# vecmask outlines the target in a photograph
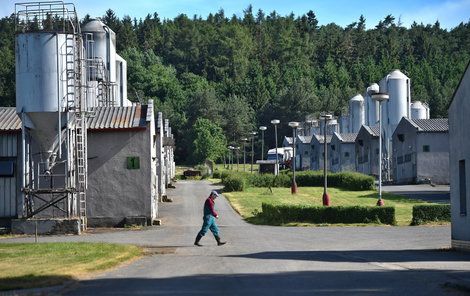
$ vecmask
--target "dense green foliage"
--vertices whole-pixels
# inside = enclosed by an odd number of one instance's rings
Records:
[[[243,176],[236,174],[227,174],[222,180],[222,181],[224,185],[224,191],[228,192],[237,191],[244,191],[246,187],[246,178]]]
[[[253,174],[245,172],[227,172],[222,175],[221,173],[217,172],[214,177],[220,176],[224,185],[227,186],[226,184],[227,176],[236,176],[237,179],[244,179],[245,185],[251,187],[290,187],[292,180],[292,173],[282,173],[277,176],[270,174]],[[328,173],[328,186],[357,191],[370,190],[375,188],[374,177],[354,172],[341,172],[337,173]],[[305,187],[320,187],[324,185],[324,180],[323,173],[319,171],[305,171],[296,173],[296,182],[298,186]],[[233,192],[237,190],[229,190]]]
[[[446,205],[417,205],[413,206],[412,215],[412,220],[411,225],[417,225],[424,224],[428,222],[451,222],[451,208],[448,204]]]
[[[203,163],[206,159],[214,161],[220,158],[224,155],[226,148],[226,140],[223,132],[221,128],[216,124],[207,119],[203,118],[198,118],[194,126],[194,131],[193,133],[194,137],[193,146],[194,144],[193,153],[194,159],[196,163]]]
[[[374,177],[355,172],[341,172],[337,173],[328,173],[327,180],[328,186],[346,189],[359,191],[364,190],[370,190],[375,188],[375,181]],[[310,186],[324,186],[324,176],[322,171],[305,171],[296,174],[296,181],[297,185],[305,187]]]
[[[134,101],[154,99],[157,110],[163,111],[170,120],[177,139],[176,161],[197,161],[193,147],[193,128],[197,118],[205,118],[222,128],[229,143],[238,146],[237,142],[250,131],[260,125],[268,125],[270,120],[275,117],[281,120],[279,136],[291,133],[285,122],[303,119],[306,114],[316,114],[324,110],[334,111],[337,115],[345,107],[348,99],[357,93],[362,93],[370,83],[377,82],[394,68],[399,68],[411,78],[412,99],[430,103],[432,117],[446,117],[448,104],[470,57],[470,23],[463,23],[450,30],[442,29],[437,21],[434,25],[416,24],[407,29],[389,15],[372,29],[365,29],[366,20],[362,15],[357,21],[343,28],[333,23],[319,27],[315,13],[310,11],[304,15],[281,16],[276,13],[253,12],[250,5],[241,17],[226,17],[223,10],[204,18],[181,15],[173,19],[161,20],[156,13],[139,20],[126,16],[119,20],[111,9],[101,19],[117,33],[117,51],[128,61],[128,82],[129,98]],[[14,17],[0,19],[0,105],[14,106]],[[273,131],[270,127],[265,133],[266,147],[274,147]],[[82,22],[86,22],[90,17],[86,16]]]
[[[274,205],[263,203],[260,215],[268,222],[272,224],[282,224],[292,222],[325,223],[343,223],[347,224],[354,223],[379,223],[392,225],[396,224],[394,207],[378,207],[348,206],[322,207],[314,206],[290,205]]]

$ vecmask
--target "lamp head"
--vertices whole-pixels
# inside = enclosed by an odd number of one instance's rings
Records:
[[[276,119],[272,119],[274,120],[271,120],[271,123],[274,125],[276,125],[280,123],[280,120]]]

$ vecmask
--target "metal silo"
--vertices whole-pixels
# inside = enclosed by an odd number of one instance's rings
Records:
[[[86,209],[85,205],[87,160],[86,151],[86,103],[84,87],[84,50],[77,16],[73,4],[67,4],[60,1],[53,2],[35,2],[15,4],[16,36],[15,60],[16,72],[16,110],[22,121],[21,169],[22,173],[21,188],[23,199],[19,202],[23,212],[18,215],[22,218],[42,217],[47,218],[78,218],[83,230],[86,226]]]
[[[419,101],[416,101],[411,104],[411,119],[428,119],[428,109],[424,104]]]
[[[350,127],[349,129],[351,133],[357,133],[365,121],[365,116],[364,99],[361,94],[357,94],[357,95],[350,99],[349,104]]]
[[[365,124],[372,127],[376,125],[377,125],[378,119],[378,110],[379,106],[378,102],[372,100],[371,94],[374,93],[379,92],[379,86],[377,83],[373,83],[366,89],[365,98],[365,110],[366,108],[365,114],[366,112]]]
[[[88,80],[93,81],[97,81],[97,85],[98,93],[96,94],[98,105],[101,106],[120,105],[116,100],[116,75],[116,34],[109,27],[97,19],[93,19],[82,27],[83,38],[86,44],[86,52],[88,68]]]
[[[387,104],[388,106],[388,117],[390,124],[394,127],[398,124],[402,117],[409,117],[410,95],[409,89],[410,85],[410,79],[399,70],[394,70],[386,76],[387,84],[387,88],[390,98]]]

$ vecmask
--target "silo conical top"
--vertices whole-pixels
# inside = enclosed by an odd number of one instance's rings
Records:
[[[358,94],[356,95],[349,100],[351,101],[364,101],[364,99],[362,95],[360,94]]]
[[[408,77],[399,70],[397,69],[396,69],[389,73],[390,74],[386,77],[389,79],[409,79]]]

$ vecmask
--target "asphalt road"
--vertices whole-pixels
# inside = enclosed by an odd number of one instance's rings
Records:
[[[428,184],[418,184],[416,185],[391,185],[383,186],[383,191],[388,192],[393,194],[402,195],[408,197],[412,199],[418,199],[426,201],[431,202],[446,204],[450,204],[450,187],[447,185],[440,185],[432,186]]]
[[[222,238],[228,240],[228,244],[218,247],[210,233],[201,240],[205,247],[193,247],[193,242],[202,222],[202,208],[204,200],[212,189],[216,188],[207,182],[177,182],[177,188],[169,192],[175,202],[162,204],[160,210],[164,225],[141,231],[119,231],[87,234],[80,236],[59,236],[41,237],[39,241],[100,241],[146,245],[153,254],[125,266],[70,286],[60,293],[69,295],[321,295],[465,295],[465,289],[470,286],[470,254],[449,251],[450,241],[450,226],[430,227],[283,227],[255,226],[246,223],[238,216],[222,196],[216,202],[216,207],[221,217],[219,221]],[[33,241],[32,237],[0,241]]]

